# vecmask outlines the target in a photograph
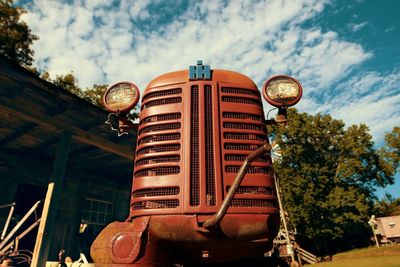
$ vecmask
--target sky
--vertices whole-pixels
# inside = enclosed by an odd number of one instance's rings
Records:
[[[400,0],[356,0],[352,1],[338,0],[279,0],[257,1],[240,0],[224,1],[185,1],[146,0],[128,1],[95,0],[79,1],[20,0],[15,3],[24,7],[28,11],[22,18],[40,39],[33,44],[35,66],[41,71],[47,70],[52,76],[73,72],[79,81],[79,85],[84,88],[97,84],[112,84],[119,81],[130,81],[135,83],[142,92],[151,80],[164,73],[188,68],[200,59],[214,69],[226,69],[240,72],[248,76],[261,88],[267,78],[276,74],[288,74],[299,80],[303,87],[303,98],[296,107],[302,112],[329,114],[336,119],[343,120],[347,126],[363,123],[367,125],[377,147],[383,144],[385,134],[395,126],[400,126]],[[396,184],[377,191],[380,197],[386,192],[400,198],[400,175],[396,175]],[[272,107],[264,103],[266,113]]]

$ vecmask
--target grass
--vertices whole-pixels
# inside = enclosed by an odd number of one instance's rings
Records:
[[[341,253],[334,255],[331,262],[325,262],[314,265],[316,267],[350,267],[354,266],[373,267],[400,267],[400,244],[396,245],[388,246],[378,248],[374,247],[359,249],[352,250],[347,252]]]

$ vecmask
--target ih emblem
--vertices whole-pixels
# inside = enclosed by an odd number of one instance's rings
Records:
[[[200,60],[198,60],[196,66],[189,66],[189,80],[210,80],[211,78],[211,74],[210,65],[202,65],[202,61]]]

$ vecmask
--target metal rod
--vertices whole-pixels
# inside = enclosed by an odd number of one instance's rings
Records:
[[[251,163],[257,158],[263,155],[271,150],[270,144],[266,143],[264,145],[249,155],[248,155],[236,176],[234,181],[229,190],[218,212],[209,219],[204,222],[203,225],[204,228],[210,228],[220,223],[223,218],[235,195],[237,190],[239,187]]]
[[[15,203],[11,203],[13,204],[8,205],[11,207],[9,213],[9,214],[6,221],[5,225],[3,229],[2,234],[0,238],[0,240],[3,240],[4,239],[9,226],[9,224],[11,220],[15,207]],[[7,206],[9,206],[7,205],[5,205]]]
[[[13,229],[5,238],[0,244],[0,250],[7,242],[15,233],[27,219],[36,209],[41,202],[43,201],[41,200],[39,201],[37,201],[32,207],[18,223]]]
[[[3,208],[5,208],[10,207],[15,205],[15,203],[10,203],[12,204],[8,204],[2,205],[1,204],[0,209]]]
[[[26,230],[16,237],[16,239],[20,240],[26,235],[40,223],[40,218],[37,220],[26,229]],[[3,253],[5,253],[13,244],[13,242],[11,242],[3,248],[0,252],[0,254]],[[26,250],[21,250],[24,251],[28,251]],[[33,253],[29,251],[31,254]]]

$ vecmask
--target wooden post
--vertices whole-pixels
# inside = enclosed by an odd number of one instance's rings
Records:
[[[53,165],[53,170],[49,182],[40,223],[37,236],[31,264],[31,267],[44,267],[48,258],[49,251],[54,230],[55,219],[58,206],[58,201],[63,181],[68,159],[69,149],[72,138],[72,134],[69,132],[64,132],[61,136],[59,144],[58,144],[56,156]]]
[[[288,246],[290,250],[290,254],[292,262],[296,261],[295,260],[294,254],[293,247],[291,243],[290,235],[288,230],[285,213],[284,210],[281,198],[281,190],[279,184],[278,178],[275,172],[274,173],[274,178],[277,195],[277,198],[280,211],[281,218],[284,225],[286,241]]]

